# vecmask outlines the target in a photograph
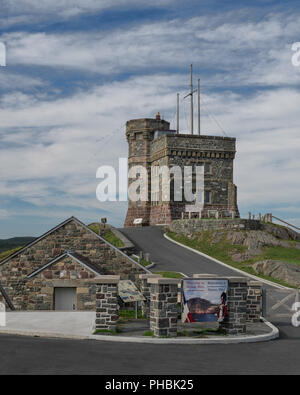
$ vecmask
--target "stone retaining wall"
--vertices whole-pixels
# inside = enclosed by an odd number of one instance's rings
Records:
[[[256,220],[238,219],[184,219],[182,220],[176,220],[172,222],[169,226],[169,230],[173,232],[186,235],[209,230],[247,230],[258,230],[262,229],[262,225],[260,221]]]

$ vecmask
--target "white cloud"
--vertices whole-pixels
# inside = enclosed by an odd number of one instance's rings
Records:
[[[297,27],[300,23],[300,16],[296,14],[284,19],[277,16],[255,23],[228,23],[226,15],[222,23],[219,16],[208,19],[204,17],[196,17],[191,19],[152,23],[121,30],[119,29],[102,32],[77,32],[56,34],[18,32],[3,35],[3,39],[7,44],[9,61],[14,64],[71,68],[105,75],[113,73],[118,74],[125,72],[133,73],[142,70],[172,68],[176,63],[176,67],[186,67],[190,60],[194,62],[196,68],[215,70],[214,76],[208,75],[204,82],[204,86],[220,84],[227,87],[253,84],[268,85],[297,84],[300,79],[300,68],[293,67],[291,61],[292,54],[291,45],[298,37]]]
[[[127,157],[127,145],[125,137],[125,123],[129,118],[150,117],[158,110],[166,114],[167,119],[173,116],[175,108],[177,75],[137,76],[121,83],[111,83],[96,87],[87,92],[80,92],[68,98],[56,100],[37,100],[32,96],[11,95],[3,99],[5,103],[0,112],[0,117],[3,121],[0,145],[0,171],[1,179],[0,196],[5,197],[17,198],[34,205],[40,209],[50,206],[73,208],[75,212],[84,208],[90,210],[107,210],[114,216],[119,213],[120,218],[126,213],[124,204],[105,203],[101,204],[96,200],[95,193],[97,182],[95,175],[99,165],[116,164],[118,157]],[[238,138],[238,154],[235,167],[235,176],[238,187],[240,201],[243,206],[262,205],[293,207],[299,203],[300,190],[299,179],[299,164],[300,138],[298,124],[298,106],[300,95],[299,91],[288,89],[268,90],[249,97],[224,93],[204,95],[205,105],[203,109],[203,134],[220,134],[218,127],[209,120],[206,109],[213,112],[228,134]],[[182,129],[187,127],[183,116],[181,121]]]
[[[172,73],[173,67],[182,68],[193,61],[196,69],[211,70],[201,75],[203,88],[202,129],[205,134],[221,134],[220,129],[207,114],[214,113],[226,132],[238,138],[238,152],[235,168],[235,175],[240,205],[244,207],[263,207],[284,211],[297,224],[298,211],[292,208],[300,206],[299,157],[300,145],[298,112],[300,97],[299,87],[300,69],[291,65],[291,43],[298,40],[299,16],[295,14],[284,19],[276,16],[257,23],[228,22],[229,15],[218,15],[209,19],[202,17],[149,24],[106,32],[87,32],[56,34],[19,32],[2,35],[8,47],[8,62],[13,65],[50,66],[59,70],[76,68],[84,73],[91,72],[106,76],[139,73],[143,75],[116,82],[97,83],[88,90],[79,90],[70,96],[52,99],[48,93],[23,93],[22,89],[41,86],[44,82],[37,78],[8,73],[9,67],[5,69],[7,81],[0,72],[0,86],[9,88],[10,92],[0,97],[0,198],[4,200],[17,198],[36,207],[33,211],[19,209],[18,215],[60,216],[65,212],[67,216],[78,212],[90,218],[100,210],[106,210],[115,221],[125,215],[125,204],[100,204],[96,199],[96,169],[102,164],[116,164],[118,157],[127,157],[127,145],[125,137],[125,124],[128,119],[153,116],[159,110],[167,119],[174,120],[176,92],[185,93],[188,85],[188,75]],[[32,13],[57,12],[60,6],[64,7],[63,18],[109,3],[86,2],[43,2],[31,1]],[[264,89],[242,94],[233,93],[231,87],[260,86]],[[187,102],[181,108],[181,124],[183,129],[188,129]],[[227,87],[227,91],[216,93],[209,91],[218,87]],[[23,1],[20,6],[29,6],[29,1]],[[158,73],[160,69],[168,70],[168,74]],[[5,210],[5,216],[16,214]]]
[[[13,89],[14,90],[18,89],[23,90],[21,89],[28,90],[34,88],[40,87],[46,84],[44,80],[43,82],[40,78],[35,78],[21,74],[15,73],[10,72],[8,67],[6,68],[1,68],[0,66],[0,89],[4,91]]]
[[[100,12],[104,10],[114,8],[119,9],[133,7],[139,8],[155,6],[156,7],[161,7],[175,0],[16,0],[7,0],[1,5],[0,16],[0,25],[2,28],[14,25],[38,22],[45,22],[54,18],[57,20],[65,20],[80,15]]]

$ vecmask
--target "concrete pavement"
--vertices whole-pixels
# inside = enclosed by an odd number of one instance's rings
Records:
[[[55,337],[81,338],[88,337],[92,334],[95,326],[95,312],[64,312],[49,311],[45,312],[6,312],[6,327],[0,327],[0,334],[11,333],[22,335],[34,335],[38,336],[44,333],[44,336]]]

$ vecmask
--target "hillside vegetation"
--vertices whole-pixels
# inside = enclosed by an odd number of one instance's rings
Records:
[[[283,274],[279,276],[276,270],[277,278],[272,276],[272,271],[268,267],[267,275],[263,273],[261,269],[262,265],[255,265],[258,263],[265,263],[274,264],[293,264],[288,266],[289,270],[294,268],[295,274],[300,275],[300,244],[297,236],[291,235],[282,228],[279,232],[277,226],[270,226],[265,230],[250,231],[232,230],[208,231],[187,235],[171,232],[167,232],[168,236],[177,241],[190,247],[200,251],[229,265],[254,275],[277,282],[283,285],[292,286],[300,286],[300,280],[296,279],[295,283],[287,283],[286,279],[291,277]]]
[[[21,246],[23,246],[31,242],[36,238],[32,237],[14,237],[16,238],[12,238],[4,240],[0,240],[0,253],[17,248]]]
[[[0,254],[0,262],[7,258],[9,256],[16,252],[22,248],[22,246],[11,250],[6,250],[8,251],[2,252]]]
[[[89,225],[89,228],[99,235],[99,231],[101,231],[101,237],[102,237],[110,243],[116,247],[119,248],[124,246],[123,242],[114,234],[109,225],[106,225],[104,228],[103,224],[98,223],[94,223]]]

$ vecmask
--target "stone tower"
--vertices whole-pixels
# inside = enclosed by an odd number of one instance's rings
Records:
[[[147,118],[128,121],[126,125],[126,135],[128,143],[129,152],[128,153],[128,170],[133,166],[143,165],[150,174],[151,169],[151,164],[152,162],[150,146],[154,138],[154,133],[157,131],[168,131],[170,128],[170,123],[163,120],[162,121],[158,112],[155,119],[147,119]],[[136,219],[142,219],[142,225],[149,225],[150,221],[151,201],[150,203],[151,195],[150,189],[151,183],[151,177],[148,178],[149,183],[148,188],[149,193],[148,202],[133,202],[129,200],[127,214],[125,222],[125,227],[133,226],[133,221]],[[128,179],[129,185],[133,180]]]
[[[204,172],[204,187],[203,208],[198,214],[201,218],[210,217],[239,217],[239,212],[237,204],[237,189],[233,182],[233,165],[236,152],[236,139],[227,137],[182,134],[170,129],[170,123],[160,119],[159,112],[154,119],[140,119],[127,122],[126,133],[129,149],[129,159],[128,163],[129,169],[133,166],[142,165],[147,169],[148,177],[148,201],[133,202],[129,200],[125,227],[169,224],[173,220],[185,217],[192,217],[198,211],[187,213],[187,205],[190,211],[191,204],[184,201],[176,202],[172,199],[168,202],[164,202],[161,195],[158,202],[152,201],[151,186],[151,167],[156,166],[178,167],[190,166],[194,169],[199,166],[203,166]],[[129,186],[135,180],[129,179]],[[195,174],[193,174],[193,184],[195,180]]]

